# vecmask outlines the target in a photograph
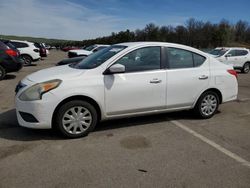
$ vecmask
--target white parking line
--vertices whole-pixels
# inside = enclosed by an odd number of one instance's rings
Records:
[[[171,120],[170,122],[180,128],[184,130],[194,136],[198,138],[204,142],[208,144],[214,148],[228,156],[233,159],[245,166],[250,168],[250,162],[242,158],[236,154],[228,150],[205,137],[189,128],[183,124],[175,120]]]

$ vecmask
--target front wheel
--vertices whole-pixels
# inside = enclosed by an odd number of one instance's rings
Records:
[[[245,63],[241,71],[243,73],[248,73],[250,69],[250,63]]]
[[[198,116],[199,117],[203,119],[207,119],[210,118],[217,112],[219,104],[219,100],[218,96],[215,92],[211,91],[206,91],[208,92],[203,93],[200,97],[196,104],[195,108],[194,109],[196,113]]]
[[[56,126],[59,131],[65,136],[69,138],[75,138],[82,137],[88,135],[88,133],[94,129],[97,123],[97,112],[95,108],[90,103],[83,101],[75,100],[66,103],[60,107],[56,116]]]

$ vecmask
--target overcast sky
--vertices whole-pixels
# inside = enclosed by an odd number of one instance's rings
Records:
[[[218,22],[224,18],[234,23],[240,19],[250,22],[250,0],[224,1],[220,0],[0,0],[0,34],[26,36],[80,40],[93,38],[101,36],[108,35],[112,32],[116,32],[127,29],[134,30],[138,28],[142,29],[147,23],[154,23],[158,25],[173,25],[184,24],[187,19],[192,17],[204,21]]]

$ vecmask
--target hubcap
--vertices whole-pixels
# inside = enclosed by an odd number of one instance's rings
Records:
[[[71,134],[80,134],[86,131],[90,126],[92,122],[92,116],[90,112],[87,108],[80,106],[75,106],[77,107],[73,107],[68,110],[67,110],[63,116],[62,121],[63,127],[65,130],[66,131]]]
[[[213,95],[207,95],[207,97],[206,95],[202,101],[201,106],[201,111],[204,115],[208,116],[214,113],[217,107],[217,100],[215,96]]]
[[[249,64],[246,64],[244,67],[244,72],[248,72],[250,68]]]
[[[24,64],[28,65],[26,64],[30,64],[30,62],[31,62],[29,58],[23,57],[24,63]]]

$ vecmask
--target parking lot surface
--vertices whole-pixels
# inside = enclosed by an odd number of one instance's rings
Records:
[[[51,130],[32,130],[19,127],[16,118],[14,106],[14,90],[17,83],[28,74],[41,69],[53,66],[60,60],[66,57],[66,53],[54,50],[45,60],[37,62],[32,66],[25,67],[18,73],[9,74],[6,79],[0,82],[0,187],[133,187],[236,187],[250,187],[250,82],[250,74],[238,74],[239,88],[239,95],[237,101],[221,105],[218,114],[208,120],[198,120],[189,112],[181,112],[109,121],[101,123],[97,126],[96,130],[84,138],[69,140],[61,138]]]

